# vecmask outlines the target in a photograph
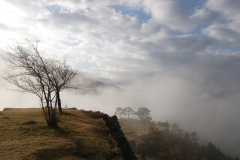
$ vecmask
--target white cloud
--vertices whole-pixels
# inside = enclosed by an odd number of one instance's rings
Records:
[[[238,17],[239,17],[240,13],[239,12],[240,2],[235,0],[208,0],[206,3],[206,7],[207,7],[212,10],[217,11],[224,15],[226,18],[230,19],[234,19]]]
[[[232,42],[239,46],[240,30],[239,32],[240,20],[240,12],[239,14],[240,3],[239,1],[231,0],[208,0],[205,6],[211,10],[217,12],[221,15],[221,20],[216,23],[211,24],[211,25],[204,30],[203,29],[203,33],[211,37],[215,38],[219,40],[224,40]]]
[[[180,31],[185,31],[189,30],[192,26],[190,22],[189,21],[188,15],[186,11],[180,2],[175,0],[168,1],[162,0],[157,1],[151,0],[145,0],[144,3],[147,11],[151,13],[151,15],[158,23],[170,28],[170,29]]]
[[[24,0],[6,1],[0,2],[0,47],[4,49],[8,44],[12,45],[14,40],[22,40],[27,37],[32,40],[34,36],[40,39],[39,49],[45,52],[45,56],[66,56],[72,66],[78,69],[88,77],[97,80],[101,80],[105,82],[118,84],[129,90],[127,103],[109,96],[121,105],[148,103],[154,113],[154,108],[158,109],[160,103],[163,107],[162,117],[166,111],[168,116],[179,118],[176,114],[169,114],[177,110],[185,118],[182,123],[190,119],[196,124],[196,128],[211,121],[222,98],[231,101],[231,108],[234,112],[238,110],[237,99],[240,89],[238,84],[240,80],[239,69],[240,37],[239,28],[240,24],[239,1],[235,0],[208,0],[200,7],[192,6],[191,13],[182,1],[172,0],[127,0],[85,0],[79,1],[71,0],[67,1],[59,0],[28,1]],[[90,98],[96,100],[89,105],[97,110],[97,102],[105,104],[109,107],[114,103],[107,101],[108,92],[102,98],[84,97],[84,103],[89,103]],[[18,95],[9,91],[1,101],[3,106],[16,106],[16,104],[4,101],[13,95],[14,99],[19,100]],[[124,9],[138,11],[151,17],[143,20],[137,16],[127,13]],[[145,89],[146,93],[137,94],[134,89],[146,85]],[[9,84],[1,80],[1,93],[4,93]],[[124,6],[118,10],[112,6]],[[207,112],[206,120],[201,118]],[[176,102],[172,101],[171,97],[176,98]],[[232,123],[232,118],[226,121]],[[25,106],[35,105],[31,103]],[[236,115],[233,120],[237,120]],[[183,110],[181,113],[178,109]]]
[[[194,14],[190,16],[190,20],[197,26],[197,25],[208,24],[212,23],[218,20],[219,20],[220,16],[220,14],[216,12],[212,11],[208,10],[210,9],[204,8],[199,8],[201,9],[196,9]]]
[[[218,24],[213,24],[205,29],[204,28],[203,33],[211,37],[213,37],[219,40],[224,40],[228,41],[233,42],[239,46],[240,44],[239,40],[240,38],[240,31],[238,30],[234,30],[232,26],[233,25],[235,24],[228,23],[230,24],[226,24],[216,23]]]

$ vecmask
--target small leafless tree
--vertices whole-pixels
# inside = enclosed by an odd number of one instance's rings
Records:
[[[18,46],[14,48],[10,48],[2,57],[7,63],[8,67],[3,78],[9,82],[15,85],[20,89],[15,91],[29,92],[34,94],[39,97],[44,117],[46,121],[49,126],[56,127],[58,122],[57,111],[57,106],[60,113],[62,111],[60,93],[63,90],[67,88],[78,88],[77,84],[74,86],[70,83],[77,74],[77,71],[73,70],[68,64],[67,66],[66,60],[58,60],[50,58],[44,58],[42,54],[38,50],[38,39],[35,44],[31,43],[28,39],[25,44],[18,44]]]
[[[51,85],[54,89],[56,96],[56,102],[58,105],[58,110],[61,114],[62,110],[61,101],[60,95],[60,92],[68,88],[77,89],[81,87],[76,85],[76,82],[74,85],[71,83],[73,79],[77,74],[77,71],[75,71],[68,65],[67,64],[65,59],[61,61],[53,59],[49,59],[48,61],[49,63],[47,67],[45,68],[45,72],[49,81]]]

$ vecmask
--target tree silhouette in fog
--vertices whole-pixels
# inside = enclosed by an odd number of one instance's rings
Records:
[[[119,115],[119,119],[121,119],[121,115],[125,113],[123,113],[123,108],[121,107],[117,107],[115,113],[117,115]]]
[[[139,119],[141,122],[143,126],[144,130],[144,135],[145,133],[146,125],[151,122],[152,118],[150,116],[151,109],[150,111],[148,108],[144,107],[140,108],[138,108],[138,111],[134,113],[139,117]]]
[[[122,111],[124,115],[128,115],[128,120],[129,118],[129,114],[135,114],[135,112],[131,107],[127,107],[122,110]]]

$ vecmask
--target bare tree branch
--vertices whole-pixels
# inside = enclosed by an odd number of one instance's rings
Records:
[[[5,70],[5,74],[3,77],[4,79],[18,87],[20,92],[28,92],[34,94],[39,97],[44,116],[49,126],[57,126],[56,108],[58,107],[59,112],[62,112],[60,92],[67,88],[76,89],[80,89],[83,87],[80,84],[74,85],[71,82],[77,74],[77,71],[72,69],[70,65],[68,65],[65,59],[61,60],[58,60],[50,58],[45,58],[38,50],[38,46],[39,40],[35,39],[36,43],[33,43],[27,39],[25,43],[18,43],[17,47],[11,47],[6,51],[4,56],[2,56],[7,63],[8,69]]]

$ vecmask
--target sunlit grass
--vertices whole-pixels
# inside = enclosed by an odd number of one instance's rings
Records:
[[[112,151],[117,145],[115,141],[109,135],[108,129],[103,121],[99,116],[99,113],[74,110],[64,110],[64,114],[59,115],[61,121],[58,128],[49,128],[44,120],[40,109],[6,109],[0,113],[0,159],[16,159],[21,160],[59,159],[57,160],[64,159],[72,160],[79,159],[107,159],[109,155],[114,159],[122,159],[117,156],[112,156]],[[71,141],[78,141],[79,148],[77,151],[76,145]],[[24,124],[30,120],[37,122],[34,124]]]

